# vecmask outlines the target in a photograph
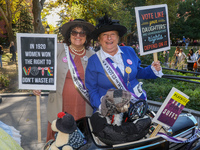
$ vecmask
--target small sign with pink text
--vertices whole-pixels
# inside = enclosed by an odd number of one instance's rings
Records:
[[[166,127],[170,127],[174,124],[178,117],[181,113],[186,104],[189,102],[189,96],[188,96],[182,92],[177,89],[173,87],[162,105],[158,111],[158,112],[154,118],[153,117],[153,122],[155,122],[161,125]]]

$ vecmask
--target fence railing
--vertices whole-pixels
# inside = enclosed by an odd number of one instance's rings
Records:
[[[197,78],[196,76],[199,75],[200,75],[200,72],[188,71],[176,69],[168,68],[164,68],[164,67],[161,69],[165,70],[169,70],[179,72],[185,73],[189,73],[195,75],[195,76],[188,76],[174,75],[165,74],[161,77],[164,78],[166,78],[176,80],[187,82],[192,83],[200,84],[200,81],[199,82],[197,81],[188,80],[186,79],[200,80],[200,76],[199,78],[198,76]],[[141,64],[142,67],[145,67],[149,65]]]

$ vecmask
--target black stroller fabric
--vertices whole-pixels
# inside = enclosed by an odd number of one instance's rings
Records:
[[[101,116],[98,112],[95,113],[90,117],[91,123],[93,129],[93,133],[103,142],[108,145],[120,144],[122,143],[134,141],[138,140],[142,138],[148,133],[150,125],[151,125],[151,119],[149,118],[142,118],[135,121],[137,123],[129,122],[124,122],[120,125],[122,126],[111,125],[107,123],[106,118]]]

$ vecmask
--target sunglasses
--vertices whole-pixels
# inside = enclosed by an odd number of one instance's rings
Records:
[[[85,37],[86,36],[86,32],[83,31],[79,32],[75,31],[71,31],[71,35],[76,36],[79,34],[80,37]]]

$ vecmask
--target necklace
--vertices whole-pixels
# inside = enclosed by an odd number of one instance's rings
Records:
[[[84,46],[81,50],[78,50],[74,49],[70,44],[70,49],[77,52],[80,52],[84,50]]]
[[[84,46],[82,50],[79,51],[74,49],[74,48],[72,48],[72,46],[70,45],[70,49],[71,49],[71,51],[76,55],[80,56],[83,55],[85,52]],[[78,52],[84,51],[82,53],[79,54],[79,53],[77,53]],[[77,51],[77,52],[76,51]]]

